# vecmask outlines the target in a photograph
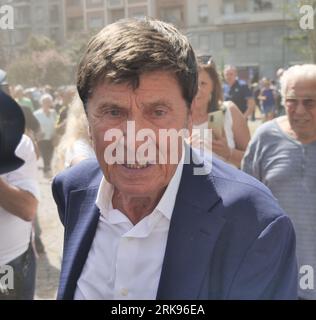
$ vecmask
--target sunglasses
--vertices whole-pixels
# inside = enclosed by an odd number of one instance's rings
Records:
[[[214,63],[213,58],[211,55],[201,55],[203,56],[198,56],[197,58],[198,62],[205,65],[209,65]]]

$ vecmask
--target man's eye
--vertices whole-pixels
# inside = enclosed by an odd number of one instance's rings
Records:
[[[294,99],[287,99],[286,102],[288,105],[296,105],[297,101]]]
[[[161,109],[158,109],[154,110],[154,115],[158,117],[164,116],[166,113],[166,111]]]
[[[315,106],[316,102],[315,100],[309,99],[307,100],[306,100],[303,102],[305,107],[311,108]]]
[[[106,114],[112,117],[117,117],[121,116],[122,113],[121,110],[116,109],[112,109],[110,110],[106,110],[105,113]]]

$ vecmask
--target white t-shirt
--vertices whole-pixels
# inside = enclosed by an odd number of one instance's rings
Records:
[[[0,205],[0,266],[5,264],[13,260],[25,252],[28,248],[30,240],[32,227],[32,222],[28,222],[6,211]],[[29,192],[39,200],[39,189],[37,179],[36,155],[34,150],[34,146],[30,138],[24,135],[16,150],[15,154],[26,162],[18,169],[6,174],[0,176],[5,182],[21,189]]]
[[[55,127],[56,123],[57,115],[55,110],[51,110],[49,111],[49,115],[46,115],[43,110],[44,109],[40,109],[34,112],[34,116],[36,117],[40,124],[42,133],[44,134],[43,138],[40,140],[51,140],[53,137],[55,133]]]

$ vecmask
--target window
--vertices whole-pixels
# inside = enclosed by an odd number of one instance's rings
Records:
[[[223,14],[226,15],[231,15],[235,13],[241,13],[248,12],[248,0],[223,0]]]
[[[259,45],[259,33],[256,31],[251,31],[247,33],[247,41],[248,45]]]
[[[198,6],[198,12],[199,22],[202,23],[207,23],[208,21],[208,5],[206,4],[202,4]]]
[[[38,21],[42,21],[44,18],[44,11],[43,7],[36,7],[35,10],[35,19]]]
[[[82,5],[82,0],[66,0],[66,6],[69,7],[81,7]]]
[[[184,16],[183,12],[182,7],[166,7],[160,9],[160,19],[166,22],[171,23],[177,26],[182,26],[184,21]]]
[[[91,29],[101,29],[104,25],[104,21],[103,16],[89,16],[88,19],[88,28]]]
[[[49,14],[49,19],[51,23],[57,24],[59,21],[59,10],[58,5],[52,5],[51,7],[50,5]]]
[[[128,0],[128,4],[130,5],[130,4],[134,5],[132,4],[138,4],[143,3],[148,1],[144,0]]]
[[[224,46],[227,47],[235,47],[236,45],[236,38],[235,33],[229,32],[225,32],[224,35]]]
[[[103,7],[104,1],[102,0],[86,0],[86,4],[87,8],[94,8]]]
[[[147,14],[147,8],[145,7],[133,7],[128,9],[128,17],[133,18],[144,18]]]
[[[270,11],[274,8],[273,7],[272,1],[262,0],[253,0],[254,2],[254,11]]]
[[[124,9],[114,9],[109,11],[109,15],[111,23],[112,23],[125,17],[125,14]]]
[[[68,18],[68,30],[72,32],[75,31],[82,31],[83,29],[83,18],[81,17],[77,17],[75,18]]]
[[[107,2],[108,8],[114,8],[123,7],[124,3],[124,1],[122,0],[108,0]]]
[[[234,13],[234,4],[232,0],[224,0],[223,3],[223,14],[226,15],[230,15]]]
[[[30,18],[30,7],[28,6],[22,6],[20,7],[16,7],[14,11],[15,15],[15,23],[21,25],[30,23],[31,19]]]
[[[235,0],[234,3],[235,7],[234,10],[235,8],[235,13],[240,13],[247,12],[248,10],[248,0]]]

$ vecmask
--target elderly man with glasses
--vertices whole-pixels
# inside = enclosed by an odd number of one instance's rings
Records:
[[[315,239],[316,221],[316,101],[316,65],[306,65],[295,65],[286,71],[281,79],[281,92],[286,112],[286,115],[266,123],[258,129],[248,147],[243,162],[243,170],[257,178],[268,186],[281,205],[293,222],[297,238],[297,252],[301,276],[299,284],[299,297],[303,299],[316,299],[316,293],[313,281],[313,271],[316,266],[316,243]]]

